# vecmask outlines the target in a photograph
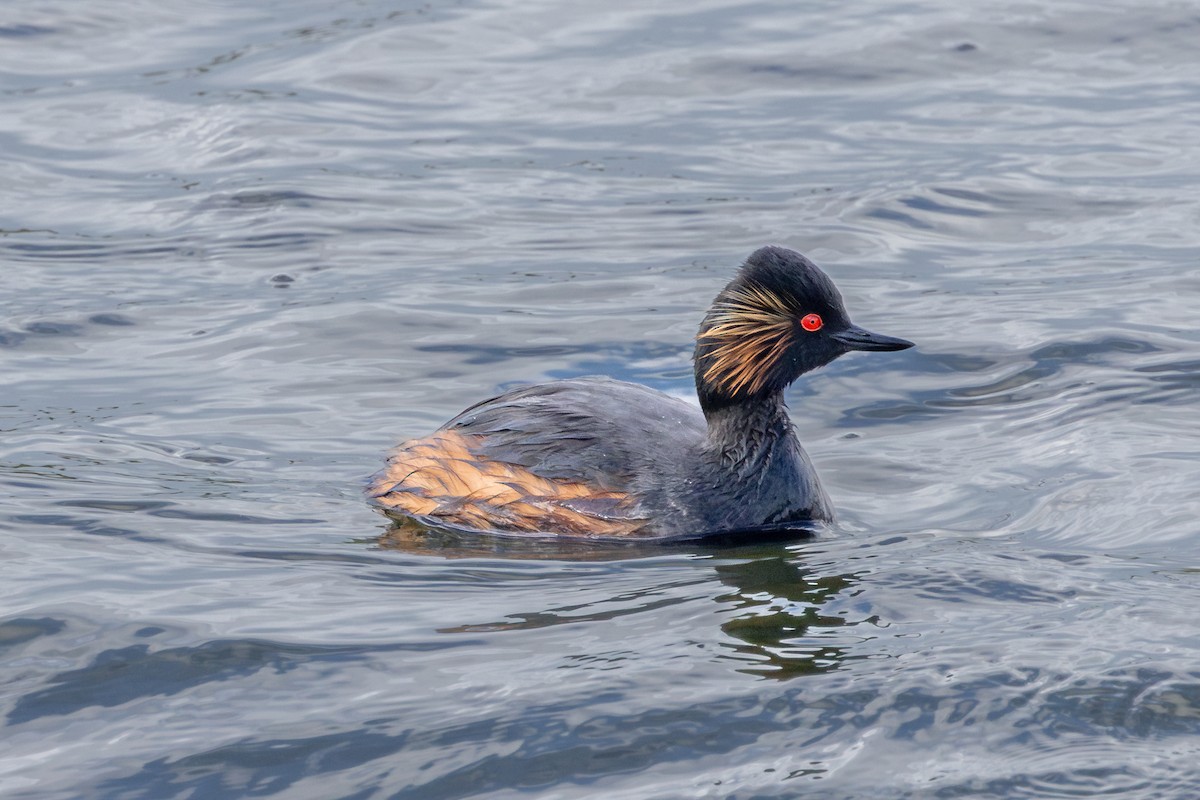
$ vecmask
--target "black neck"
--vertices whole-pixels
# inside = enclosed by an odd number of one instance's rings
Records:
[[[769,462],[776,447],[794,442],[793,427],[787,412],[782,390],[756,396],[734,403],[704,409],[708,425],[706,448],[723,462],[739,471],[762,469]]]

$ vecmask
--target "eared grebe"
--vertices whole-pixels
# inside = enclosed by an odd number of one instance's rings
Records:
[[[784,389],[798,377],[852,350],[894,351],[913,346],[906,340],[875,334],[852,324],[833,281],[807,258],[786,248],[768,246],[755,251],[717,297],[700,326],[693,361],[699,407],[643,386],[601,377],[563,380],[516,389],[470,407],[430,436],[401,444],[369,484],[369,495],[387,514],[438,527],[503,534],[543,534],[596,538],[687,538],[724,533],[785,528],[790,523],[832,519],[832,506],[793,430],[784,402]]]

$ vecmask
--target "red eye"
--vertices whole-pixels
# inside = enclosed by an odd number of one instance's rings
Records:
[[[823,326],[823,320],[818,314],[810,313],[802,318],[800,322],[802,328],[807,331],[812,332],[820,330]]]

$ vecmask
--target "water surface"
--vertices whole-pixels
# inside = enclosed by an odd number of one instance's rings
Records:
[[[1200,334],[1200,146],[1199,16],[1185,4],[1044,4],[695,2],[660,5],[515,2],[36,3],[20,0],[0,8],[0,360],[0,684],[0,793],[7,798],[327,797],[450,798],[1074,797],[1193,798],[1200,792],[1200,500]],[[839,510],[839,523],[808,540],[731,546],[588,547],[397,534],[361,500],[360,487],[395,440],[424,433],[490,392],[543,379],[603,373],[690,395],[690,341],[706,305],[743,257],[768,241],[802,250],[833,274],[857,323],[919,343],[904,353],[851,355],[800,381],[789,394],[794,421]]]

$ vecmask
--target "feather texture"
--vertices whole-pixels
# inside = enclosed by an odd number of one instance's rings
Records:
[[[625,492],[602,490],[581,481],[544,478],[519,465],[489,459],[478,452],[483,437],[443,429],[427,437],[404,443],[392,454],[385,469],[374,477],[367,491],[377,504],[392,512],[419,517],[454,527],[522,533],[554,531],[577,536],[623,537],[635,534],[647,521],[630,514],[632,504]]]
[[[793,343],[795,313],[778,294],[762,287],[747,285],[725,295],[710,312],[706,329],[700,335],[701,342],[711,345],[710,358],[703,372],[703,379],[730,395],[757,393],[765,387],[773,367]]]

